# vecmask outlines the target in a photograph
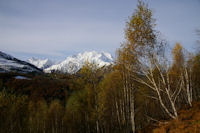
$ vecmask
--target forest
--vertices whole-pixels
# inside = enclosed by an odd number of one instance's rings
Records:
[[[116,58],[115,63],[107,67],[98,68],[97,65],[86,62],[80,71],[74,74],[63,74],[59,73],[43,74],[0,73],[0,132],[3,133],[124,133],[147,132],[153,132],[151,129],[155,128],[156,123],[168,120],[174,120],[179,119],[179,110],[185,107],[193,107],[194,102],[200,101],[200,51],[197,45],[195,52],[191,52],[186,49],[178,42],[175,44],[170,44],[163,38],[161,33],[156,30],[156,20],[153,16],[152,11],[146,3],[138,0],[138,5],[128,20],[125,27],[125,41],[121,43],[121,47],[116,50]],[[13,78],[18,75],[29,77],[31,79],[19,79]],[[200,33],[197,29],[196,33],[200,38]],[[200,130],[200,126],[197,130]]]

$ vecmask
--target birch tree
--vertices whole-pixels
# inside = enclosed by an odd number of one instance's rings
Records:
[[[176,80],[177,79],[181,79],[182,80],[181,82],[183,83],[182,90],[184,98],[187,101],[185,102],[191,106],[192,106],[193,92],[192,74],[192,66],[193,62],[191,57],[192,57],[190,53],[181,46],[182,45],[178,43],[177,42],[172,51],[173,59],[172,71],[174,71]]]
[[[171,80],[171,76],[169,73],[169,65],[166,58],[165,57],[161,58],[154,52],[152,51],[153,52],[152,56],[149,56],[148,63],[144,63],[143,61],[140,61],[141,67],[140,71],[141,70],[138,74],[138,76],[133,77],[133,81],[134,80],[146,86],[154,92],[155,94],[154,96],[150,96],[154,99],[158,100],[162,108],[167,115],[172,118],[175,119],[178,117],[176,105],[176,101],[182,89],[183,85],[183,80],[180,80],[180,81],[177,85],[175,90],[173,89],[171,85],[173,81]]]
[[[143,57],[144,57],[149,54],[151,49],[155,47],[156,37],[156,33],[154,29],[155,23],[154,25],[154,20],[152,17],[152,12],[148,7],[148,5],[141,1],[138,1],[138,3],[137,8],[133,14],[129,19],[129,20],[126,25],[125,34],[125,41],[122,45],[121,49],[118,50],[118,57],[117,62],[118,68],[121,73],[123,81],[123,94],[124,104],[125,118],[127,122],[127,131],[132,130],[130,131],[135,132],[136,129],[135,124],[135,96],[134,96],[137,89],[137,87],[134,82],[135,82],[132,77],[136,76],[135,75],[135,70],[138,70],[138,60]]]

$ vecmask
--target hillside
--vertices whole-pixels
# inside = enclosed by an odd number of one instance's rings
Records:
[[[24,61],[18,59],[14,57],[0,51],[0,72],[3,73],[11,72],[26,73],[42,73],[42,70],[41,70],[33,65]]]
[[[172,120],[167,122],[160,124],[158,128],[152,130],[154,131],[151,132],[156,133],[200,133],[200,102],[195,102],[197,103],[194,103],[192,108],[185,108],[179,111],[179,118],[176,120]]]

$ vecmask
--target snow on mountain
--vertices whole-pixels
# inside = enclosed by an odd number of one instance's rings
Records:
[[[113,59],[110,53],[102,52],[100,53],[95,51],[80,53],[79,54],[67,57],[65,60],[59,63],[55,63],[48,59],[43,59],[31,58],[27,60],[29,63],[22,61],[11,56],[0,51],[0,72],[20,72],[24,73],[33,72],[40,72],[42,71],[41,68],[45,72],[49,73],[54,72],[70,73],[74,73],[81,69],[82,66],[87,62],[97,64],[98,68],[99,67],[107,66],[113,63]]]
[[[89,52],[79,53],[79,54],[67,57],[65,60],[60,63],[51,66],[51,67],[44,69],[44,72],[50,73],[54,71],[57,71],[65,73],[74,73],[81,69],[82,66],[87,62],[96,64],[100,67],[107,66],[113,63],[113,59],[111,55],[111,54],[104,52],[99,53],[95,51],[91,51],[93,52]]]
[[[31,79],[24,76],[15,76],[15,79],[26,80],[31,80]]]
[[[32,64],[41,69],[45,69],[55,64],[54,63],[54,62],[48,59],[42,59],[44,60],[36,58],[33,57],[29,59],[26,61]]]
[[[16,72],[25,73],[36,72],[40,72],[38,73],[42,72],[42,71],[33,65],[30,64],[24,61],[22,61],[7,54],[0,51],[0,72]]]

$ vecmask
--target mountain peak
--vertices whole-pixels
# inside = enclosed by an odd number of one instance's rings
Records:
[[[87,52],[79,53],[76,55],[70,56],[66,58],[66,59],[59,63],[51,66],[51,67],[44,69],[45,72],[49,73],[53,71],[59,71],[65,73],[74,73],[81,69],[82,66],[88,61],[89,63],[93,63],[97,64],[97,66],[101,67],[111,65],[113,61],[112,55],[109,53],[104,52],[90,51],[85,51]]]
[[[36,66],[41,69],[45,69],[53,65],[54,64],[53,61],[52,61],[48,59],[40,59],[33,57],[27,60],[27,61],[32,64]]]

